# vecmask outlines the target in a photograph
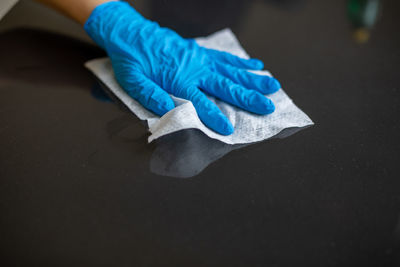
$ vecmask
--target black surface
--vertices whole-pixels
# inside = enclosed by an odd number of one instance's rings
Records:
[[[185,131],[150,145],[146,144],[148,134],[140,121],[113,102],[106,101],[96,81],[82,65],[88,59],[104,55],[97,47],[54,34],[33,30],[14,30],[0,35],[0,258],[3,266],[81,266],[98,265],[123,266],[399,266],[400,219],[399,140],[399,112],[400,22],[398,1],[384,1],[382,15],[368,43],[359,46],[352,39],[344,1],[304,1],[291,8],[288,0],[285,5],[276,5],[274,1],[250,1],[240,3],[246,7],[231,26],[248,52],[264,61],[266,65],[281,81],[286,91],[317,125],[284,139],[275,139],[233,150],[225,146],[211,145],[217,152],[215,158],[225,154],[194,178],[182,179],[155,175],[154,167],[174,171],[185,164],[185,157],[175,157],[183,163],[166,166],[156,160],[165,157],[165,151],[176,152],[189,146],[189,162],[207,153],[190,150],[204,140],[197,131]],[[196,32],[208,33],[220,29],[205,25],[203,30],[195,20]],[[158,11],[159,20],[168,25],[167,14]],[[181,12],[197,12],[187,6]],[[184,140],[195,140],[193,147]],[[212,10],[214,4],[207,1],[208,8]],[[171,21],[172,28],[180,25]],[[169,1],[160,1],[161,6]]]

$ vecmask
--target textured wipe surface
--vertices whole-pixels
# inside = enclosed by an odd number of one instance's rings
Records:
[[[229,104],[208,96],[230,120],[235,130],[233,134],[228,136],[221,135],[207,128],[200,120],[192,103],[186,100],[178,98],[172,96],[176,107],[161,117],[159,117],[147,110],[136,101],[129,96],[118,84],[114,77],[110,60],[107,58],[102,58],[89,61],[84,65],[89,69],[123,102],[127,105],[128,108],[142,120],[147,120],[151,134],[148,140],[150,142],[164,135],[172,133],[183,129],[196,128],[200,130],[210,137],[229,144],[241,144],[261,141],[269,138],[277,134],[286,128],[297,127],[304,127],[313,124],[312,120],[294,104],[282,89],[267,96],[275,104],[275,110],[272,114],[264,115],[258,115],[244,111]],[[228,52],[244,58],[249,58],[230,29],[226,29],[205,38],[196,38],[198,44],[205,47]],[[267,76],[272,76],[266,71],[252,71],[255,73]],[[266,79],[274,83],[274,80]]]

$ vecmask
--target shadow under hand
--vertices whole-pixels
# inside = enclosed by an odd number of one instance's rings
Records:
[[[150,171],[159,175],[181,178],[189,178],[198,175],[208,166],[225,155],[234,150],[245,147],[252,144],[246,144],[230,145],[208,137],[202,131],[195,129],[188,129],[164,136],[155,141],[155,149],[152,154],[150,162]],[[285,129],[271,138],[286,138],[309,126],[304,127],[297,127]]]

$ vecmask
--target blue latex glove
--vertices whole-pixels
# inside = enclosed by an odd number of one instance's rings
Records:
[[[231,123],[215,104],[207,98],[203,91],[235,106],[257,114],[268,114],[273,112],[275,108],[272,102],[262,94],[271,94],[281,88],[278,81],[273,78],[249,73],[246,69],[259,70],[263,68],[263,63],[256,59],[242,59],[231,54],[201,47],[192,39],[184,39],[170,29],[161,27],[156,23],[144,18],[126,2],[114,1],[97,6],[91,14],[84,27],[86,31],[97,44],[107,51],[112,63],[116,79],[124,90],[132,97],[141,103],[144,107],[161,116],[175,107],[174,103],[169,94],[189,100],[193,103],[199,117],[204,124],[218,133],[225,135],[233,134],[234,129]]]

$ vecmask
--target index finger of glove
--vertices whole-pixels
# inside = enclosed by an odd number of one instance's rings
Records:
[[[201,121],[208,127],[218,133],[224,135],[229,135],[233,133],[234,129],[231,123],[227,117],[223,114],[216,104],[209,99],[207,97],[200,89],[195,86],[191,86],[186,90],[182,90],[178,97],[184,98],[191,101]]]

